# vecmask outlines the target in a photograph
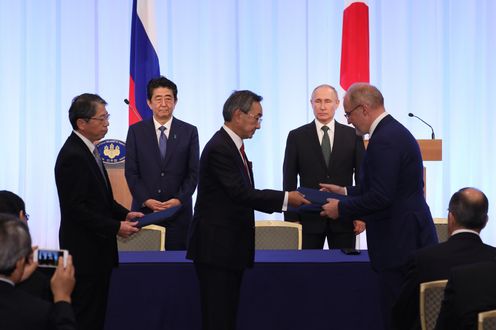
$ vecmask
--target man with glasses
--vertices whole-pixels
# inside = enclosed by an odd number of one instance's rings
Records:
[[[248,90],[234,92],[226,101],[223,110],[224,126],[214,134],[203,150],[200,162],[199,185],[187,256],[193,260],[199,281],[201,301],[203,330],[232,330],[236,328],[236,318],[244,269],[253,266],[255,245],[254,210],[270,213],[285,210],[288,205],[295,207],[310,203],[297,191],[286,192],[267,189],[263,190],[255,189],[252,165],[245,153],[243,140],[252,138],[262,121],[263,112],[261,104],[262,97]]]
[[[391,328],[391,311],[393,304],[398,296],[405,277],[404,266],[410,253],[420,248],[437,243],[437,238],[431,214],[423,193],[423,170],[421,154],[417,141],[406,128],[385,111],[383,96],[377,88],[367,83],[354,83],[348,90],[344,98],[344,110],[349,123],[354,126],[358,134],[370,134],[369,144],[363,160],[358,187],[330,185],[321,185],[328,191],[350,196],[342,201],[331,199],[323,207],[322,215],[326,215],[332,218],[355,219],[362,219],[366,222],[368,249],[372,267],[377,271],[381,290],[381,304],[385,329]]]
[[[36,297],[51,301],[53,299],[50,287],[50,278],[43,272],[39,269],[37,269],[37,264],[33,263],[27,264],[26,269],[30,269],[32,272],[31,276],[16,284],[16,288],[20,289],[29,293]],[[0,213],[8,214],[16,217],[21,221],[27,223],[29,219],[29,215],[26,212],[25,203],[21,197],[14,193],[3,189],[0,193]]]
[[[69,254],[65,268],[60,259],[51,281],[51,289],[53,293],[52,302],[40,299],[18,288],[19,283],[27,279],[36,265],[33,261],[33,253],[31,245],[31,238],[26,224],[13,215],[0,212],[0,326],[2,330],[33,329],[76,329],[76,323],[71,304],[71,295],[75,282],[72,258]]]
[[[339,104],[339,100],[336,90],[331,85],[320,85],[313,90],[310,102],[313,109],[315,120],[290,132],[287,139],[283,169],[283,190],[290,191],[297,189],[299,179],[299,186],[304,187],[318,189],[320,183],[329,183],[344,186],[353,184],[353,178],[357,183],[360,164],[363,157],[364,150],[363,137],[355,134],[355,130],[336,121],[334,117]],[[322,249],[326,238],[330,248],[355,248],[355,234],[361,233],[364,229],[364,223],[360,221],[335,221],[327,217],[323,217],[318,214],[306,213],[285,212],[285,221],[297,221],[302,224],[303,232],[302,249]]]
[[[144,215],[138,212],[130,212],[114,200],[109,179],[94,144],[107,135],[109,114],[106,109],[106,102],[97,94],[82,94],[73,99],[69,111],[69,118],[73,131],[59,152],[55,166],[55,177],[59,198],[61,218],[59,233],[60,248],[69,250],[73,257],[76,271],[76,285],[73,295],[73,304],[80,329],[103,329],[111,271],[118,263],[116,235],[127,237],[138,231],[137,224],[133,219]]]
[[[127,149],[125,167],[125,175],[133,198],[132,209],[146,213],[162,211],[175,206],[181,206],[180,210],[171,218],[158,224],[167,227],[166,234],[166,250],[186,250],[187,233],[192,217],[192,196],[196,188],[198,180],[199,152],[199,144],[197,127],[178,119],[173,115],[177,102],[177,87],[175,83],[162,76],[157,78],[150,80],[147,86],[147,103],[153,113],[152,118],[145,119],[129,127],[126,143]]]

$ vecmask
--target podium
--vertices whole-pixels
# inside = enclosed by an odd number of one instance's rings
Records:
[[[419,145],[423,161],[442,161],[442,139],[418,139],[417,141]],[[424,182],[424,197],[426,190],[426,167],[424,166],[423,176]],[[364,140],[365,146],[366,148],[368,144],[368,140]]]
[[[104,164],[107,171],[112,188],[113,195],[115,200],[123,206],[130,210],[131,208],[132,196],[129,189],[124,173],[124,162],[121,163],[111,164],[106,163]]]
[[[422,156],[423,161],[442,161],[442,139],[419,139],[417,141],[419,145]],[[424,189],[424,197],[426,194],[426,168],[424,165],[423,169]]]

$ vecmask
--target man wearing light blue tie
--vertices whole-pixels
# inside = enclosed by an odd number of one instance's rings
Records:
[[[199,147],[197,128],[172,116],[177,102],[177,87],[175,83],[162,76],[149,81],[147,88],[147,102],[154,116],[130,126],[127,137],[127,150],[125,168],[125,175],[133,198],[132,209],[147,213],[161,211],[174,206],[182,206],[176,215],[160,224],[167,227],[166,250],[185,250],[187,233],[192,217],[192,195],[196,188],[198,179]]]

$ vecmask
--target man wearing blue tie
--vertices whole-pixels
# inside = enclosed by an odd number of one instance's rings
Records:
[[[162,76],[149,81],[147,88],[147,102],[154,116],[130,126],[127,137],[127,150],[125,168],[125,175],[133,198],[132,209],[147,213],[166,210],[171,207],[181,205],[182,207],[174,217],[162,223],[167,229],[166,250],[185,250],[187,233],[192,216],[192,195],[196,188],[198,179],[199,145],[197,128],[172,116],[177,102],[177,87],[175,83]]]

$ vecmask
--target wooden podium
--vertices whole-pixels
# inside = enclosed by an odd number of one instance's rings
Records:
[[[442,161],[442,139],[418,139],[417,141],[419,145],[423,161]],[[426,169],[424,165],[423,177],[424,181],[424,196],[426,191]],[[366,148],[368,144],[368,140],[364,140],[365,146]]]
[[[423,161],[442,161],[442,139],[419,139],[417,141],[419,145],[422,156]],[[426,194],[426,168],[424,165],[423,169],[424,189],[424,197]]]
[[[115,200],[123,206],[131,210],[132,197],[125,178],[124,171],[124,162],[120,163],[112,164],[104,164],[107,171],[112,188],[113,195]]]

